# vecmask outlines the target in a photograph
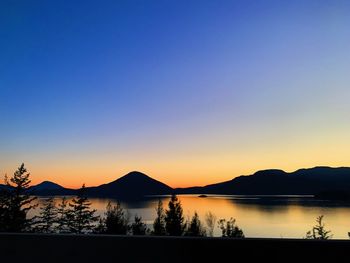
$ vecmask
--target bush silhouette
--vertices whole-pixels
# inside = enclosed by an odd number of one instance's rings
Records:
[[[188,227],[185,234],[187,236],[206,236],[206,231],[203,227],[200,220],[198,215],[196,211],[190,222],[189,223]]]
[[[135,215],[134,220],[134,221],[131,225],[131,231],[133,235],[146,235],[149,231],[145,223],[142,222],[142,217]]]
[[[216,222],[216,217],[213,213],[209,211],[209,212],[206,213],[205,218],[206,224],[208,228],[207,227],[208,235],[208,236],[213,237],[214,233],[214,229]]]
[[[104,219],[100,217],[98,222],[96,226],[94,227],[93,232],[95,234],[105,234],[107,229],[106,226],[105,219]]]
[[[222,233],[222,237],[239,238],[243,238],[245,237],[243,232],[236,224],[236,220],[232,218],[229,218],[231,219],[227,221],[224,219],[220,219],[218,222],[218,227],[221,229]]]
[[[317,223],[311,230],[306,233],[306,239],[315,239],[324,240],[329,239],[333,236],[329,233],[331,233],[331,231],[325,229],[325,225],[322,221],[324,216],[322,215],[318,217],[317,216],[316,223]]]

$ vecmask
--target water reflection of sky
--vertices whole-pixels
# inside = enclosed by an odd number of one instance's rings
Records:
[[[204,198],[201,198],[196,195],[180,195],[179,198],[182,204],[185,218],[190,218],[196,210],[202,220],[205,218],[205,214],[210,211],[216,215],[217,219],[223,218],[228,219],[232,217],[236,219],[238,224],[244,231],[246,237],[282,237],[286,238],[291,237],[300,238],[304,237],[306,232],[314,225],[316,217],[320,215],[324,215],[324,220],[327,229],[331,230],[335,238],[348,239],[347,233],[350,231],[350,209],[349,204],[329,202],[317,200],[309,196],[240,196],[208,195]],[[135,214],[142,216],[143,220],[151,227],[156,214],[155,209],[159,199],[163,202],[165,209],[171,196],[149,196],[142,200],[121,201],[121,205],[126,210],[131,220]],[[118,203],[116,199],[99,198],[91,198],[92,207],[97,210],[97,214],[103,216],[108,202],[114,204]],[[220,235],[220,230],[216,226],[215,231],[215,235]],[[61,198],[55,197],[56,204],[60,202]],[[37,202],[42,203],[45,198],[39,198]],[[39,211],[37,209],[30,214],[35,214]]]

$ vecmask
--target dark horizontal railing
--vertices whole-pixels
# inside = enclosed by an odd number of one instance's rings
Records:
[[[316,260],[334,262],[343,258],[349,258],[350,252],[350,240],[328,240],[324,241],[296,239],[262,239],[248,238],[244,239],[212,238],[170,237],[136,236],[90,235],[67,235],[57,234],[53,235],[43,234],[24,234],[2,233],[0,237],[0,263],[57,262],[67,263],[72,262],[94,262],[98,263],[111,262],[208,262],[244,262],[253,260],[258,261],[265,260],[279,262],[302,261],[308,260],[312,263]]]

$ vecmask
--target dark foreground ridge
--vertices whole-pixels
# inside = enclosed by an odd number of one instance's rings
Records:
[[[298,262],[308,260],[315,262],[319,260],[333,262],[337,259],[346,258],[350,249],[350,240],[329,240],[263,239],[200,238],[180,237],[111,236],[105,235],[100,236],[86,235],[56,235],[22,234],[0,234],[1,257],[0,262],[4,263],[31,262],[150,262],[232,262],[237,261],[248,262],[252,260],[273,262],[293,261]]]

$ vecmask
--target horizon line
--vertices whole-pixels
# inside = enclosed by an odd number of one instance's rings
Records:
[[[222,181],[210,184],[202,185],[196,185],[184,187],[173,187],[159,180],[152,177],[146,173],[140,171],[134,170],[127,173],[109,182],[102,183],[98,185],[94,185],[88,186],[84,183],[81,184],[86,186],[87,187],[96,187],[113,182],[128,175],[128,174],[137,172],[145,175],[151,178],[152,179],[162,183],[173,189],[179,189],[197,187],[204,187],[209,185],[221,183],[229,181],[241,176],[250,176],[256,174],[257,172],[273,170],[278,170],[288,174],[296,172],[300,170],[306,169],[325,168],[337,169],[342,168],[349,168],[350,170],[350,166],[338,166],[336,167],[324,165],[316,165],[318,166],[307,167],[291,170],[293,171],[286,171],[282,169],[278,168],[270,168],[257,170],[254,172],[250,174],[244,174],[238,175],[232,178],[225,181]],[[54,181],[44,180],[36,184],[30,185],[30,187],[38,185],[45,182],[55,183],[56,184],[67,189],[78,190],[82,188],[83,187],[67,187],[62,184],[56,182]]]

